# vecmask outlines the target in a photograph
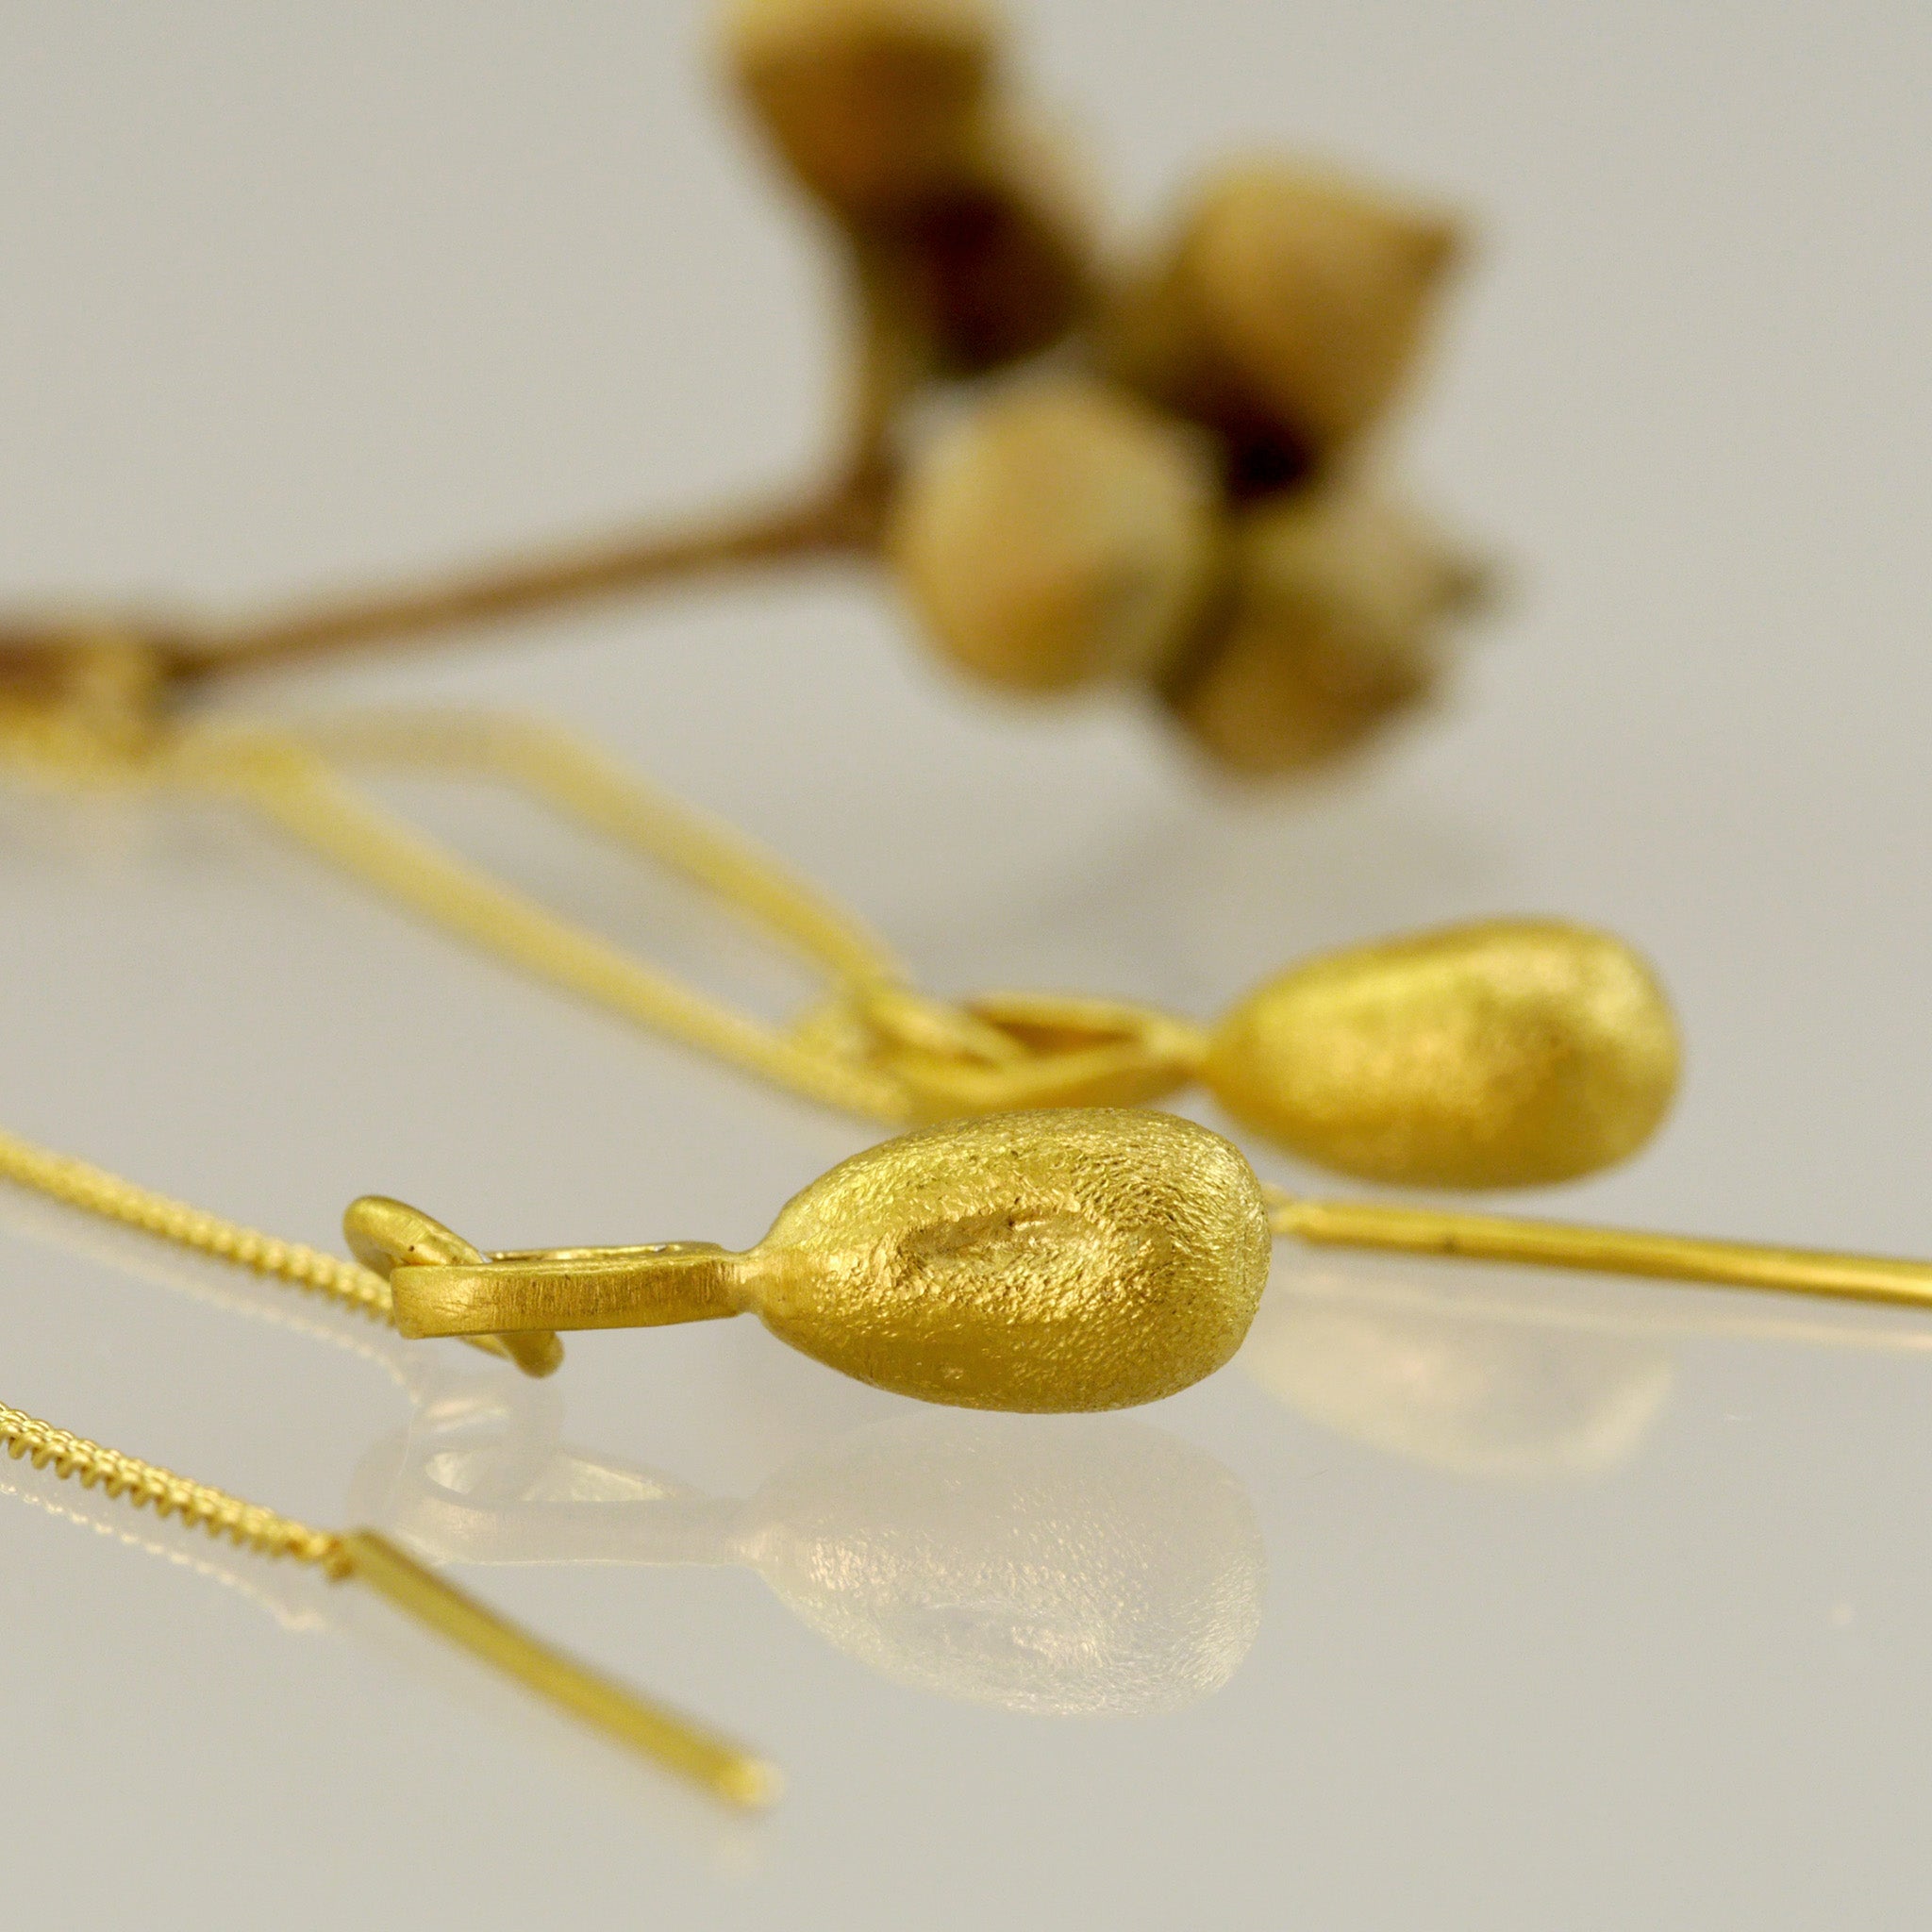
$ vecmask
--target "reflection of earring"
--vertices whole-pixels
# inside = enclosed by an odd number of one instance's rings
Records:
[[[1351,1266],[1326,1256],[1294,1268],[1271,1287],[1240,1360],[1255,1382],[1309,1420],[1379,1450],[1455,1474],[1486,1480],[1538,1481],[1600,1474],[1635,1456],[1661,1412],[1674,1381],[1677,1342],[1709,1339],[1922,1357],[1932,1355],[1932,1335],[1922,1326],[1904,1328],[1796,1317],[1739,1297],[1715,1306],[1642,1297],[1555,1296],[1534,1280],[1443,1274],[1429,1265],[1372,1260]],[[1932,1275],[1915,1295],[1878,1297],[1932,1306]],[[1898,1288],[1908,1287],[1915,1264],[1892,1264]]]
[[[1311,1422],[1386,1453],[1457,1475],[1511,1482],[1539,1482],[1598,1474],[1633,1457],[1665,1401],[1674,1376],[1673,1353],[1642,1333],[1581,1332],[1504,1317],[1465,1304],[1470,1283],[1459,1277],[1432,1296],[1425,1288],[1403,1300],[1377,1296],[1378,1276],[1364,1280],[1327,1264],[1299,1269],[1270,1291],[1241,1357],[1243,1368],[1265,1390]]]
[[[792,1612],[840,1649],[896,1680],[955,1699],[1047,1714],[1141,1713],[1180,1708],[1220,1689],[1245,1657],[1259,1629],[1266,1557],[1250,1502],[1233,1476],[1206,1453],[1138,1422],[1113,1418],[1075,1428],[1045,1422],[994,1424],[924,1413],[854,1432],[793,1460],[744,1502],[713,1500],[648,1471],[564,1449],[550,1430],[549,1389],[488,1376],[422,1411],[408,1432],[366,1457],[356,1482],[357,1507],[429,1561],[441,1563],[742,1564],[755,1570]]]
[[[1090,1108],[999,1116],[928,1128],[876,1146],[837,1167],[788,1204],[763,1242],[741,1255],[700,1243],[481,1253],[415,1209],[378,1196],[354,1203],[344,1224],[354,1252],[390,1284],[398,1332],[415,1338],[665,1324],[757,1312],[775,1334],[815,1359],[891,1391],[958,1406],[1041,1411],[1115,1408],[1176,1392],[1227,1361],[1249,1330],[1267,1274],[1269,1232],[1326,1245],[1489,1259],[1932,1307],[1932,1264],[1357,1203],[1301,1201],[1260,1184],[1236,1148],[1191,1122],[1135,1109]]]

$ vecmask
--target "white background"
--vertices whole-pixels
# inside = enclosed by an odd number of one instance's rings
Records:
[[[0,1202],[1,1399],[324,1523],[417,1509],[439,1427],[486,1473],[469,1524],[501,1560],[458,1574],[551,1635],[764,1744],[792,1781],[769,1823],[731,1832],[356,1605],[5,1465],[0,1501],[0,1903],[8,1921],[65,1926],[748,1926],[1902,1927],[1923,1923],[1932,1704],[1932,1330],[1909,1320],[1651,1288],[1282,1257],[1252,1355],[1210,1384],[1120,1427],[921,1414],[794,1358],[748,1323],[580,1341],[560,1382],[532,1395],[442,1354],[411,1355],[279,1296]],[[252,705],[434,695],[545,709],[748,828],[860,907],[941,991],[1010,983],[1113,991],[1205,1014],[1301,950],[1468,912],[1561,910],[1630,933],[1661,965],[1691,1044],[1681,1109],[1632,1168],[1532,1207],[1631,1223],[1932,1253],[1932,1019],[1925,1008],[1932,261],[1924,8],[1374,0],[1336,9],[1229,0],[1032,0],[1024,25],[1033,80],[1083,125],[1121,222],[1144,222],[1198,165],[1253,142],[1322,151],[1477,210],[1484,237],[1402,458],[1420,493],[1509,561],[1513,587],[1442,717],[1341,786],[1251,802],[1220,795],[1131,708],[1016,715],[952,686],[876,585],[837,573],[556,622],[407,665],[258,684]],[[804,473],[824,431],[832,358],[825,264],[706,80],[695,5],[12,5],[0,15],[0,588],[28,601],[147,596],[213,607],[706,501]],[[371,1187],[414,1198],[483,1244],[757,1236],[782,1198],[866,1137],[469,958],[220,813],[8,796],[0,822],[0,1123],[289,1235],[327,1242],[342,1202]],[[670,894],[480,809],[464,836],[629,939],[773,992]],[[1247,1655],[1224,1689],[1166,1713],[1058,1716],[964,1700],[981,1649],[1017,1656],[1033,1702],[1178,1700],[1206,1629]],[[1052,1616],[1014,1630],[971,1580],[1015,1521],[1040,1526]],[[799,1580],[785,1537],[809,1519],[857,1552],[855,1577]],[[874,1602],[864,1566],[906,1550],[924,1596]],[[1125,1628],[1173,1637],[1122,1675],[1107,1641]]]

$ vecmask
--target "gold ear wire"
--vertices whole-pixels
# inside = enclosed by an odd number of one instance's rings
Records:
[[[1666,1279],[1713,1286],[1932,1308],[1932,1264],[1910,1260],[1387,1205],[1299,1199],[1263,1183],[1274,1230],[1318,1246],[1338,1246]]]

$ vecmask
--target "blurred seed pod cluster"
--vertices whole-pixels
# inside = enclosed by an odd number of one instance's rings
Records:
[[[1266,778],[1331,765],[1428,700],[1441,677],[1455,620],[1476,601],[1480,573],[1379,480],[1372,446],[1423,360],[1458,240],[1452,221],[1319,168],[1266,158],[1224,167],[1197,186],[1153,242],[1125,263],[1103,259],[1096,219],[1037,114],[1011,85],[1003,21],[985,0],[731,0],[723,29],[729,70],[774,149],[840,238],[866,314],[867,387],[886,479],[885,546],[917,614],[941,655],[979,681],[1036,695],[1125,680],[1146,689],[1202,754],[1224,770]],[[908,409],[931,382],[985,377],[942,412]]]

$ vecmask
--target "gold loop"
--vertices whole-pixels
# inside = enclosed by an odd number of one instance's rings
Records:
[[[891,1005],[870,991],[854,1000],[853,1019],[871,1029],[866,1058],[904,1088],[914,1118],[935,1120],[962,1115],[1074,1107],[1137,1106],[1163,1097],[1193,1078],[1208,1048],[1203,1031],[1154,1008],[1081,997],[1009,993],[979,997],[959,1008],[941,1008],[892,991]],[[905,1024],[909,1010],[923,1024]]]

